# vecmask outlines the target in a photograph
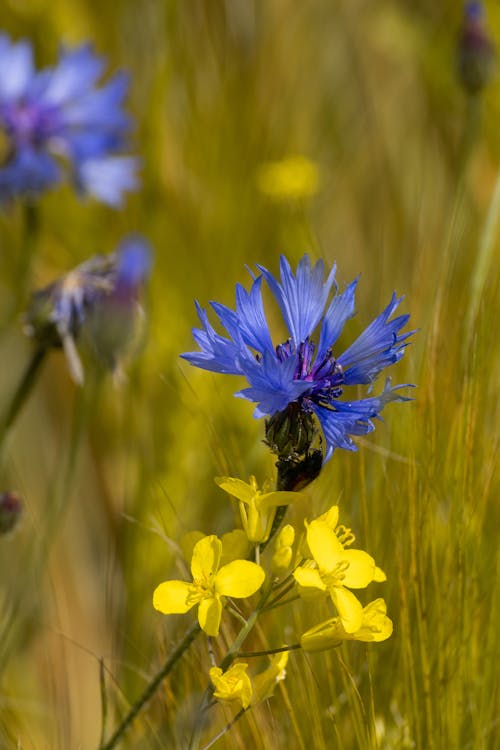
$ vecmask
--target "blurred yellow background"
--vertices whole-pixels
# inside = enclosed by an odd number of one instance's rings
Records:
[[[261,263],[276,273],[281,251],[295,264],[304,252],[337,264],[340,287],[361,273],[356,314],[340,344],[348,343],[383,309],[394,289],[405,296],[402,309],[419,330],[403,361],[390,371],[394,383],[417,383],[414,403],[389,406],[375,432],[359,442],[358,454],[337,451],[308,491],[309,503],[289,510],[297,522],[339,501],[344,521],[388,575],[383,590],[395,634],[382,645],[351,644],[340,654],[291,655],[284,692],[246,716],[218,743],[217,748],[421,748],[427,750],[496,748],[500,731],[498,665],[500,627],[498,465],[500,360],[498,243],[495,232],[478,271],[480,254],[500,163],[500,81],[497,75],[473,106],[456,81],[456,45],[462,10],[459,3],[260,0],[109,0],[5,0],[0,11],[1,28],[12,37],[32,39],[40,66],[54,64],[60,45],[92,40],[111,68],[130,71],[129,107],[137,124],[131,140],[141,159],[142,187],[119,212],[78,198],[67,188],[55,189],[40,201],[40,229],[31,285],[40,287],[97,252],[111,252],[126,232],[141,231],[155,247],[154,267],[147,295],[147,339],[123,386],[90,377],[82,392],[70,380],[63,354],[53,353],[11,434],[1,463],[1,489],[16,489],[25,500],[25,515],[14,535],[0,539],[0,747],[28,750],[97,748],[101,729],[100,657],[104,659],[109,706],[108,731],[142,689],[186,627],[187,618],[164,618],[151,607],[155,585],[181,570],[175,544],[191,529],[220,534],[233,528],[235,511],[212,479],[218,475],[273,477],[273,460],[263,443],[263,422],[252,419],[253,405],[232,397],[239,380],[193,369],[177,356],[194,348],[190,331],[197,322],[193,299],[234,304],[234,284],[250,279],[244,267]],[[18,204],[0,214],[0,409],[5,409],[30,355],[30,342],[23,336],[21,314],[29,298],[17,286],[23,215]],[[206,683],[204,650],[192,649],[122,743],[127,749],[182,747],[183,728]],[[65,507],[49,539],[45,521],[54,497]],[[500,43],[500,6],[486,7],[490,35]],[[272,641],[279,617],[269,619],[265,636]],[[207,730],[206,741],[225,725],[223,718]],[[291,641],[301,622],[289,621]]]

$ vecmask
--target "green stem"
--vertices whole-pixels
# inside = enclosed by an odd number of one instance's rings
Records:
[[[137,700],[132,706],[129,711],[108,741],[99,746],[99,750],[112,750],[119,742],[135,718],[144,706],[154,694],[162,682],[170,672],[176,663],[189,647],[201,630],[199,624],[195,623],[189,629],[182,640],[173,651],[164,665],[154,677]]]
[[[43,348],[37,348],[34,353],[20,381],[5,415],[0,430],[0,445],[2,444],[10,428],[11,428],[27,398],[31,392],[39,374],[41,366],[47,353],[47,349]]]
[[[295,644],[287,645],[282,647],[260,651],[250,652],[239,652],[237,655],[238,658],[252,658],[269,655],[286,652],[293,650],[297,650],[301,648],[300,642]]]
[[[228,724],[214,737],[210,740],[208,744],[206,744],[202,750],[207,750],[211,747],[222,737],[226,734],[243,715],[248,709],[242,708]]]

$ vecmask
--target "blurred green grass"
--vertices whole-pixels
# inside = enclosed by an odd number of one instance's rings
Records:
[[[310,517],[339,499],[343,519],[386,572],[389,582],[379,587],[395,625],[393,638],[372,648],[352,643],[340,653],[291,657],[282,693],[241,720],[216,747],[412,748],[496,748],[500,729],[498,662],[500,626],[498,470],[500,352],[496,323],[500,310],[497,240],[481,298],[471,302],[470,289],[499,161],[500,80],[494,79],[484,96],[478,135],[463,180],[460,174],[461,146],[468,108],[454,77],[454,48],[461,10],[457,3],[337,2],[175,2],[118,0],[100,5],[85,0],[9,0],[1,9],[2,27],[12,35],[33,38],[41,63],[54,61],[59,43],[91,39],[114,67],[127,67],[131,76],[130,107],[137,121],[134,143],[143,160],[143,186],[120,213],[79,200],[63,189],[44,197],[32,284],[41,285],[93,253],[111,251],[124,232],[141,230],[155,246],[155,266],[148,297],[148,342],[121,390],[107,382],[76,395],[61,354],[51,355],[40,383],[13,431],[1,469],[2,488],[15,487],[26,499],[26,514],[15,536],[0,540],[1,630],[0,747],[30,749],[96,747],[100,730],[99,657],[105,656],[110,702],[122,710],[135,698],[184,629],[187,620],[165,619],[151,609],[152,588],[175,572],[178,562],[161,534],[175,540],[192,528],[219,534],[232,528],[234,512],[212,480],[218,474],[272,476],[272,462],[262,444],[263,424],[252,419],[252,406],[231,398],[238,382],[192,369],[177,358],[192,347],[190,328],[196,323],[193,299],[233,302],[234,282],[245,280],[244,264],[262,263],[276,271],[280,251],[296,262],[304,251],[337,263],[340,285],[362,272],[356,315],[346,334],[352,338],[386,303],[393,289],[406,295],[404,306],[420,330],[403,361],[393,369],[393,381],[418,383],[415,403],[387,408],[385,423],[361,443],[358,455],[337,453],[308,492],[310,503],[290,510],[290,518]],[[196,691],[205,689],[203,650],[191,650],[123,743],[128,748],[180,747]],[[2,321],[14,303],[17,316],[1,329],[0,406],[4,408],[30,353],[18,316],[25,303],[16,285],[23,217],[16,207],[0,216],[0,284]],[[319,193],[305,200],[274,202],[257,190],[257,175],[262,163],[301,153],[318,165]],[[78,460],[70,486],[61,488],[61,476],[69,459],[75,406],[85,398]],[[49,502],[63,492],[65,515],[41,557],[30,555],[44,538]],[[465,349],[467,311],[472,303],[478,310],[473,337]],[[261,623],[267,640],[279,637],[279,614]],[[500,40],[500,9],[487,8],[493,37]],[[298,616],[285,624],[292,642],[307,624]],[[225,724],[222,718],[207,730],[206,741]]]

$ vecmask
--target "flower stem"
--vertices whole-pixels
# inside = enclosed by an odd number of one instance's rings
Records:
[[[262,650],[264,651],[246,652],[239,652],[237,655],[238,658],[251,658],[269,655],[285,652],[293,650],[297,650],[301,648],[301,643],[297,643],[272,649]]]
[[[204,746],[202,750],[207,750],[215,744],[220,738],[225,735],[243,715],[248,709],[242,708],[226,726],[214,737]]]
[[[129,711],[108,741],[100,744],[99,750],[111,750],[116,747],[135,718],[152,696],[180,658],[190,646],[201,629],[196,621],[186,633],[184,637],[173,651],[165,663],[147,686],[141,695],[131,707]]]
[[[268,598],[271,591],[271,585],[262,590],[260,601],[236,637],[226,655],[219,666],[223,672],[227,670],[237,656],[240,647],[247,637],[254,626],[263,607]],[[208,704],[213,692],[213,688],[210,684],[206,690],[194,722],[193,730],[189,745],[189,750],[198,750],[203,726],[202,715],[205,708]],[[106,748],[100,748],[100,750],[109,750]]]
[[[34,353],[20,381],[5,415],[0,428],[0,445],[2,444],[9,430],[16,419],[32,389],[38,376],[47,351],[45,348],[37,348]]]

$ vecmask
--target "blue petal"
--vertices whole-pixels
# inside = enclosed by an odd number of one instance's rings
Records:
[[[128,76],[123,73],[118,73],[107,84],[98,89],[93,89],[75,98],[64,107],[64,123],[68,126],[76,126],[89,128],[93,127],[102,128],[106,130],[127,129],[130,125],[130,120],[120,108],[128,87]]]
[[[221,336],[215,332],[208,319],[206,311],[196,302],[196,306],[203,329],[193,329],[192,333],[202,352],[189,352],[179,355],[193,365],[210,371],[228,374],[242,374],[242,369],[239,360],[245,345],[241,339],[236,342]]]
[[[324,357],[328,349],[334,345],[342,331],[346,321],[354,315],[354,302],[355,292],[358,281],[358,278],[349,285],[343,293],[334,297],[331,302],[325,314],[321,329],[317,355],[316,359],[319,363]]]
[[[16,44],[11,43],[9,39],[6,35],[2,34],[0,37],[0,101],[11,101],[19,98],[25,95],[34,74],[32,48],[29,42],[23,41]]]
[[[382,369],[398,361],[403,355],[406,345],[405,341],[411,335],[413,331],[398,336],[399,330],[404,327],[409,319],[409,315],[405,315],[389,320],[390,316],[399,305],[402,299],[393,294],[390,303],[385,309],[363,332],[356,340],[336,361],[344,368],[345,384],[371,384],[375,379]]]
[[[281,280],[281,285],[266,268],[258,265],[259,270],[263,273],[272,292],[279,304],[285,321],[294,341],[298,345],[311,335],[320,320],[335,277],[335,265],[331,270],[324,284],[324,263],[320,259],[312,269],[308,255],[304,255],[298,265],[295,278],[286,257],[282,255],[280,260]]]
[[[0,201],[10,200],[18,194],[29,195],[36,195],[57,182],[60,178],[59,168],[53,158],[44,151],[36,151],[30,147],[25,147],[17,152],[14,157],[0,172]]]
[[[104,68],[104,63],[102,59],[94,54],[90,45],[83,45],[78,48],[70,50],[63,50],[60,60],[54,68],[48,71],[44,71],[40,79],[40,89],[43,83],[43,89],[38,93],[46,104],[60,106],[78,98],[84,94],[95,85]]]
[[[135,288],[142,283],[149,272],[152,260],[152,253],[150,245],[144,239],[139,236],[130,236],[122,241],[117,251],[118,258],[117,269],[117,284],[126,286],[131,288]]]
[[[353,451],[357,451],[357,448],[349,436],[351,434],[365,434],[373,430],[373,424],[369,421],[363,422],[359,422],[356,417],[331,410],[313,403],[312,407],[321,425],[326,444],[325,462],[330,458],[336,448],[340,448]]]
[[[321,424],[327,446],[325,461],[330,458],[335,448],[339,447],[353,451],[357,449],[349,436],[367,434],[373,430],[374,426],[371,420],[377,418],[387,403],[398,401],[402,402],[412,400],[395,392],[402,388],[413,387],[407,384],[391,387],[390,378],[386,378],[384,389],[380,396],[346,402],[337,400],[332,401],[331,408],[317,404],[311,404]]]
[[[266,351],[260,361],[250,357],[241,358],[240,364],[243,372],[251,386],[236,393],[235,395],[257,403],[258,406],[253,415],[257,418],[281,411],[290,403],[294,401],[311,388],[311,383],[293,379],[297,363],[296,354],[281,362],[274,353]]]
[[[233,331],[238,330],[246,344],[261,353],[267,350],[274,353],[274,349],[271,339],[268,326],[263,307],[261,291],[262,276],[254,281],[248,293],[241,284],[236,284],[236,312],[222,304],[213,302],[211,304],[222,324],[234,339]]]
[[[136,189],[137,185],[136,173],[138,164],[138,160],[132,157],[109,156],[101,158],[84,160],[81,164],[76,165],[75,177],[77,186],[83,193],[88,194],[115,208],[121,207],[123,200],[123,193]]]

